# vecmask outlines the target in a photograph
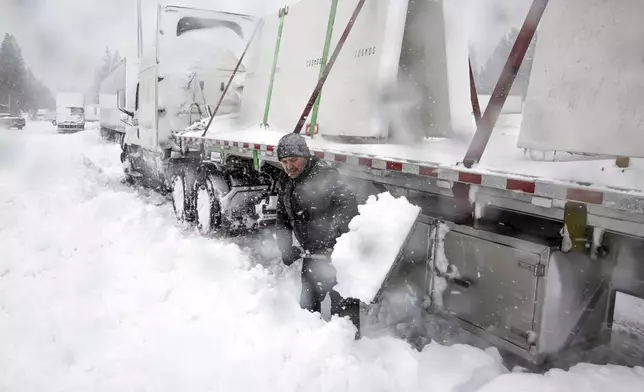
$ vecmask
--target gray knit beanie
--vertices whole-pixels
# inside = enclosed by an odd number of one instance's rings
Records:
[[[277,148],[277,155],[279,160],[288,157],[302,157],[309,158],[311,155],[305,139],[301,134],[290,133],[283,136],[279,141]]]

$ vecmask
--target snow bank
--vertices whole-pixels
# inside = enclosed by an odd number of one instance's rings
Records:
[[[337,270],[338,284],[335,289],[344,297],[352,297],[368,303],[374,299],[415,221],[421,209],[409,203],[405,197],[395,198],[390,193],[382,193],[377,196],[370,196],[365,204],[358,207],[360,213],[349,224],[350,231],[339,238],[332,254],[333,263]]]
[[[601,366],[586,364],[582,364],[572,367],[568,372],[557,369],[551,370],[543,375],[519,373],[508,374],[497,378],[479,390],[479,392],[548,392],[571,391],[597,392],[614,391],[641,391],[644,386],[644,368],[638,367],[630,369],[622,366]]]
[[[487,373],[491,379],[499,374],[499,360],[471,346],[455,351],[435,345],[418,352],[401,340],[387,337],[354,341],[354,328],[348,320],[338,319],[328,323],[299,307],[299,272],[296,266],[288,269],[270,261],[264,266],[255,265],[238,246],[183,233],[175,224],[170,204],[153,205],[146,190],[134,190],[120,183],[119,147],[102,143],[97,131],[69,135],[43,134],[30,136],[26,127],[22,154],[12,156],[9,170],[0,172],[0,236],[3,244],[0,269],[0,390],[9,392],[48,391],[129,391],[140,390],[173,391],[424,391],[429,384],[448,392],[470,383],[474,374]],[[463,368],[453,368],[449,380],[431,368],[448,350]]]
[[[4,392],[149,391],[330,391],[467,392],[514,391],[535,386],[541,392],[556,390],[592,390],[644,390],[644,370],[621,367],[575,367],[569,373],[554,371],[544,375],[508,374],[494,350],[482,350],[466,345],[442,346],[433,342],[420,352],[400,340],[389,337],[354,339],[354,328],[348,320],[338,318],[328,323],[299,307],[299,271],[297,266],[286,268],[274,260],[258,266],[235,244],[205,239],[182,231],[176,226],[170,204],[150,193],[121,185],[119,146],[103,143],[95,130],[72,135],[57,135],[55,129],[33,128],[31,124],[14,137],[21,139],[19,155],[5,156],[0,171],[0,241],[0,390]]]

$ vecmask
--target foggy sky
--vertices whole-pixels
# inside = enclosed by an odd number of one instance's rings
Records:
[[[10,33],[16,36],[21,46],[26,63],[42,81],[54,91],[61,90],[86,91],[91,85],[94,70],[100,63],[106,46],[119,51],[122,56],[136,56],[136,0],[0,0],[0,36]],[[464,6],[463,23],[465,29],[472,30],[469,35],[480,41],[476,49],[485,55],[495,45],[483,43],[488,37],[481,32],[486,29],[494,42],[506,27],[497,30],[495,26],[520,23],[530,5],[530,0],[443,0],[462,2]],[[259,15],[298,0],[165,0],[164,4],[182,5]],[[145,25],[150,26],[158,0],[142,0]]]
[[[121,56],[136,56],[136,0],[0,0],[0,35],[7,33],[15,35],[22,49],[25,62],[44,83],[53,90],[67,90],[86,91],[91,85],[94,69],[100,64],[106,46],[118,50]],[[260,14],[264,8],[272,10],[284,4],[285,0],[167,0],[163,4],[181,5],[237,12]],[[142,0],[143,13],[146,17],[153,16],[157,0]]]

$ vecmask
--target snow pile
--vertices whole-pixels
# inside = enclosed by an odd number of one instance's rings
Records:
[[[194,123],[181,132],[180,133],[182,134],[187,132],[196,131],[204,131],[210,121],[211,117],[206,117]]]
[[[334,288],[344,297],[357,298],[364,302],[368,303],[372,301],[383,283],[385,278],[397,256],[421,209],[409,203],[405,197],[396,198],[388,193],[382,193],[377,196],[370,196],[365,204],[359,206],[359,214],[349,224],[350,231],[339,238],[332,254],[333,263],[337,270],[338,285]]]
[[[497,378],[479,390],[481,392],[548,392],[571,391],[598,392],[613,391],[642,391],[644,387],[644,368],[638,367],[631,369],[625,367],[609,365],[601,366],[586,364],[579,364],[566,371],[555,369],[549,371],[543,375],[516,373],[507,374]]]
[[[390,337],[354,341],[355,330],[349,320],[337,319],[328,323],[299,307],[299,267],[284,268],[277,262],[255,265],[238,246],[183,233],[175,223],[170,204],[152,205],[145,190],[134,190],[120,183],[119,146],[102,144],[97,131],[57,136],[53,128],[50,135],[30,135],[21,153],[10,158],[10,170],[0,171],[0,237],[3,245],[0,274],[0,391],[131,391],[135,390],[186,391],[226,390],[233,391],[297,391],[308,390],[359,391],[424,391],[429,384],[447,392],[467,385],[479,386],[502,373],[498,358],[472,347],[453,349],[431,344],[419,353],[403,341]],[[454,364],[449,379],[431,367],[449,354]]]

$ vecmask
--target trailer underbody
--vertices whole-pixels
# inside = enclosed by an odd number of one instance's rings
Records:
[[[513,189],[501,189],[491,181],[476,178],[480,174],[456,175],[444,173],[420,177],[388,162],[379,169],[363,167],[347,163],[353,158],[340,158],[329,152],[315,154],[336,166],[355,191],[359,201],[384,191],[406,198],[413,204],[421,207],[422,212],[377,303],[364,305],[364,313],[373,315],[383,311],[397,315],[398,334],[423,345],[427,337],[446,342],[455,329],[469,332],[469,337],[458,332],[459,339],[484,345],[492,344],[524,365],[562,366],[566,358],[578,358],[581,352],[592,360],[591,353],[601,352],[600,362],[608,356],[613,361],[638,363],[637,356],[620,356],[623,347],[615,347],[613,328],[616,304],[622,296],[644,297],[644,270],[637,262],[637,255],[644,242],[637,234],[643,227],[641,215],[602,206],[595,197],[583,202],[585,189],[564,192],[569,198],[557,199],[534,195],[535,186],[524,180],[512,180]],[[276,195],[274,187],[279,170],[273,146],[263,145],[252,146],[242,142],[222,142],[179,135],[184,153],[156,154],[131,146],[125,146],[126,173],[144,179],[159,191],[172,194],[173,206],[178,220],[193,223],[202,235],[248,235],[270,229],[275,217]],[[441,246],[450,266],[458,275],[436,273],[436,245]],[[581,248],[562,251],[564,225],[571,231],[581,228],[571,240],[581,242]],[[413,299],[407,313],[389,305],[402,290]],[[439,226],[448,228],[447,235],[439,241]],[[445,289],[436,290],[436,279],[447,282]]]

